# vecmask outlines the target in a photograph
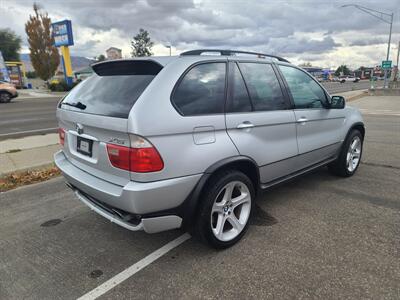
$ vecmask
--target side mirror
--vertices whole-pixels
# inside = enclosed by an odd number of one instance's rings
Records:
[[[330,108],[333,109],[343,109],[345,106],[345,98],[342,96],[332,96],[331,99],[330,104]]]

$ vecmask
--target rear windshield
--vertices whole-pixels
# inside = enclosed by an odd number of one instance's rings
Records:
[[[77,85],[64,99],[60,105],[63,109],[98,115],[121,118],[127,118],[132,107],[137,100],[159,71],[161,67],[157,70],[150,70],[148,62],[145,69],[143,62],[139,64],[131,62],[125,63],[119,62],[117,63],[107,63],[98,67],[94,66],[95,73],[85,80]]]

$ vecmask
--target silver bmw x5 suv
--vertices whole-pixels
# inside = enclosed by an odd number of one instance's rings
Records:
[[[57,112],[62,150],[55,154],[55,161],[78,198],[96,212],[113,222],[130,230],[143,230],[149,233],[184,227],[214,247],[223,248],[233,245],[245,234],[257,195],[263,190],[326,164],[334,174],[349,177],[355,173],[360,162],[365,131],[361,115],[356,109],[346,106],[343,97],[330,95],[311,75],[280,57],[252,52],[207,49],[186,52],[176,57],[152,57],[101,62],[93,65],[94,74],[74,88],[59,104]]]

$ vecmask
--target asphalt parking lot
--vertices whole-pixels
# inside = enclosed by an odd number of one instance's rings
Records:
[[[238,245],[223,251],[212,250],[192,237],[103,294],[100,299],[206,298],[299,299],[400,299],[400,97],[366,97],[350,103],[361,108],[365,118],[367,132],[362,163],[356,175],[348,179],[334,177],[324,168],[281,186],[272,189],[260,196],[248,233]],[[64,184],[62,177],[46,182],[20,188],[0,195],[0,299],[75,299],[90,292],[144,258],[185,233],[179,230],[150,235],[140,232],[130,232],[113,224],[91,211],[79,202]]]

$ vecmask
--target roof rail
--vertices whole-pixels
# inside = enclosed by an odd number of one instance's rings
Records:
[[[289,61],[281,57],[273,55],[262,53],[253,52],[236,50],[232,50],[214,49],[200,49],[196,50],[192,50],[184,52],[180,54],[181,56],[200,55],[203,53],[212,52],[216,52],[221,54],[219,55],[229,56],[233,56],[236,54],[243,54],[256,55],[259,57],[269,57],[274,58],[280,61],[287,62],[289,63]]]

